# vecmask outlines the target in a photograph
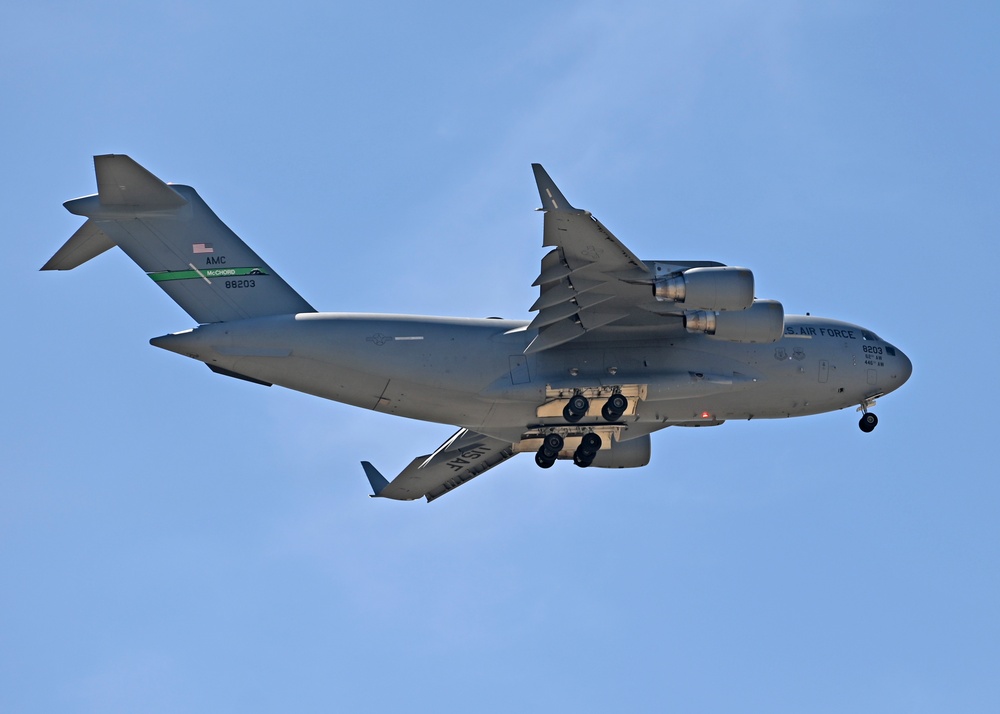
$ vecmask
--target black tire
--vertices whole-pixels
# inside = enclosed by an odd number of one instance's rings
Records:
[[[603,442],[600,436],[595,433],[588,433],[583,436],[579,450],[595,454],[602,447]]]
[[[544,439],[542,439],[542,449],[548,453],[554,456],[560,452],[563,446],[563,438],[557,434],[546,434]]]
[[[612,395],[602,407],[602,415],[605,420],[611,422],[617,421],[624,413],[628,407],[628,399],[619,393]]]
[[[554,465],[555,459],[546,458],[541,452],[537,452],[535,456],[535,461],[537,465],[541,468],[546,469],[550,468]]]
[[[869,433],[874,430],[878,423],[878,419],[875,414],[870,412],[862,415],[859,424],[860,429],[865,433]]]
[[[577,422],[585,416],[589,408],[589,401],[582,395],[576,395],[572,397],[564,408],[563,413],[564,417],[568,422],[573,423]]]

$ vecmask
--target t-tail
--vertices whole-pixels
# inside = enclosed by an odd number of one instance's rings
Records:
[[[282,314],[316,311],[215,215],[192,187],[165,183],[126,155],[94,156],[98,194],[68,201],[63,205],[72,213],[87,217],[87,221],[44,266],[42,270],[70,270],[117,245],[192,318],[203,324]]]

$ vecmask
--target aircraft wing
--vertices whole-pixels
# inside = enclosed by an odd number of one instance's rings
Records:
[[[373,497],[383,497],[398,500],[413,500],[424,497],[430,502],[515,455],[512,443],[462,428],[437,449],[433,454],[417,457],[396,477],[390,482],[369,462],[363,460],[362,464],[373,490]]]
[[[649,265],[640,260],[588,211],[575,208],[568,202],[540,164],[532,165],[544,212],[544,245],[554,247],[542,260],[540,274],[533,284],[541,289],[539,297],[530,310],[538,312],[528,328],[540,330],[525,353],[542,351],[582,337],[588,333],[608,325],[619,327],[675,327],[683,325],[679,314],[665,314],[665,306],[655,299],[652,288],[655,276]]]

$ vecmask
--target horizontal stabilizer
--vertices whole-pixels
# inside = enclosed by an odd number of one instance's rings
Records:
[[[463,428],[451,437],[432,454],[417,457],[395,478],[389,483],[370,462],[361,462],[372,487],[374,497],[382,497],[397,500],[414,500],[424,497],[429,503],[511,457],[515,454],[512,443]]]
[[[40,270],[69,270],[75,268],[115,246],[114,242],[100,229],[94,221],[87,220]]]
[[[106,206],[131,206],[147,208],[179,208],[188,202],[164,182],[127,155],[107,155],[95,156],[94,160],[100,203]]]

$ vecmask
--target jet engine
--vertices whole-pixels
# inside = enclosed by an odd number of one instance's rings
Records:
[[[685,326],[689,332],[707,334],[723,340],[744,343],[773,343],[782,337],[784,330],[784,316],[783,307],[780,302],[771,300],[754,300],[749,308],[740,312],[691,311],[685,313]]]
[[[754,279],[751,270],[742,267],[721,266],[717,267],[695,267],[678,274],[659,279],[653,285],[654,296],[660,301],[674,301],[691,310],[720,311],[743,311],[750,307],[754,298]]]

